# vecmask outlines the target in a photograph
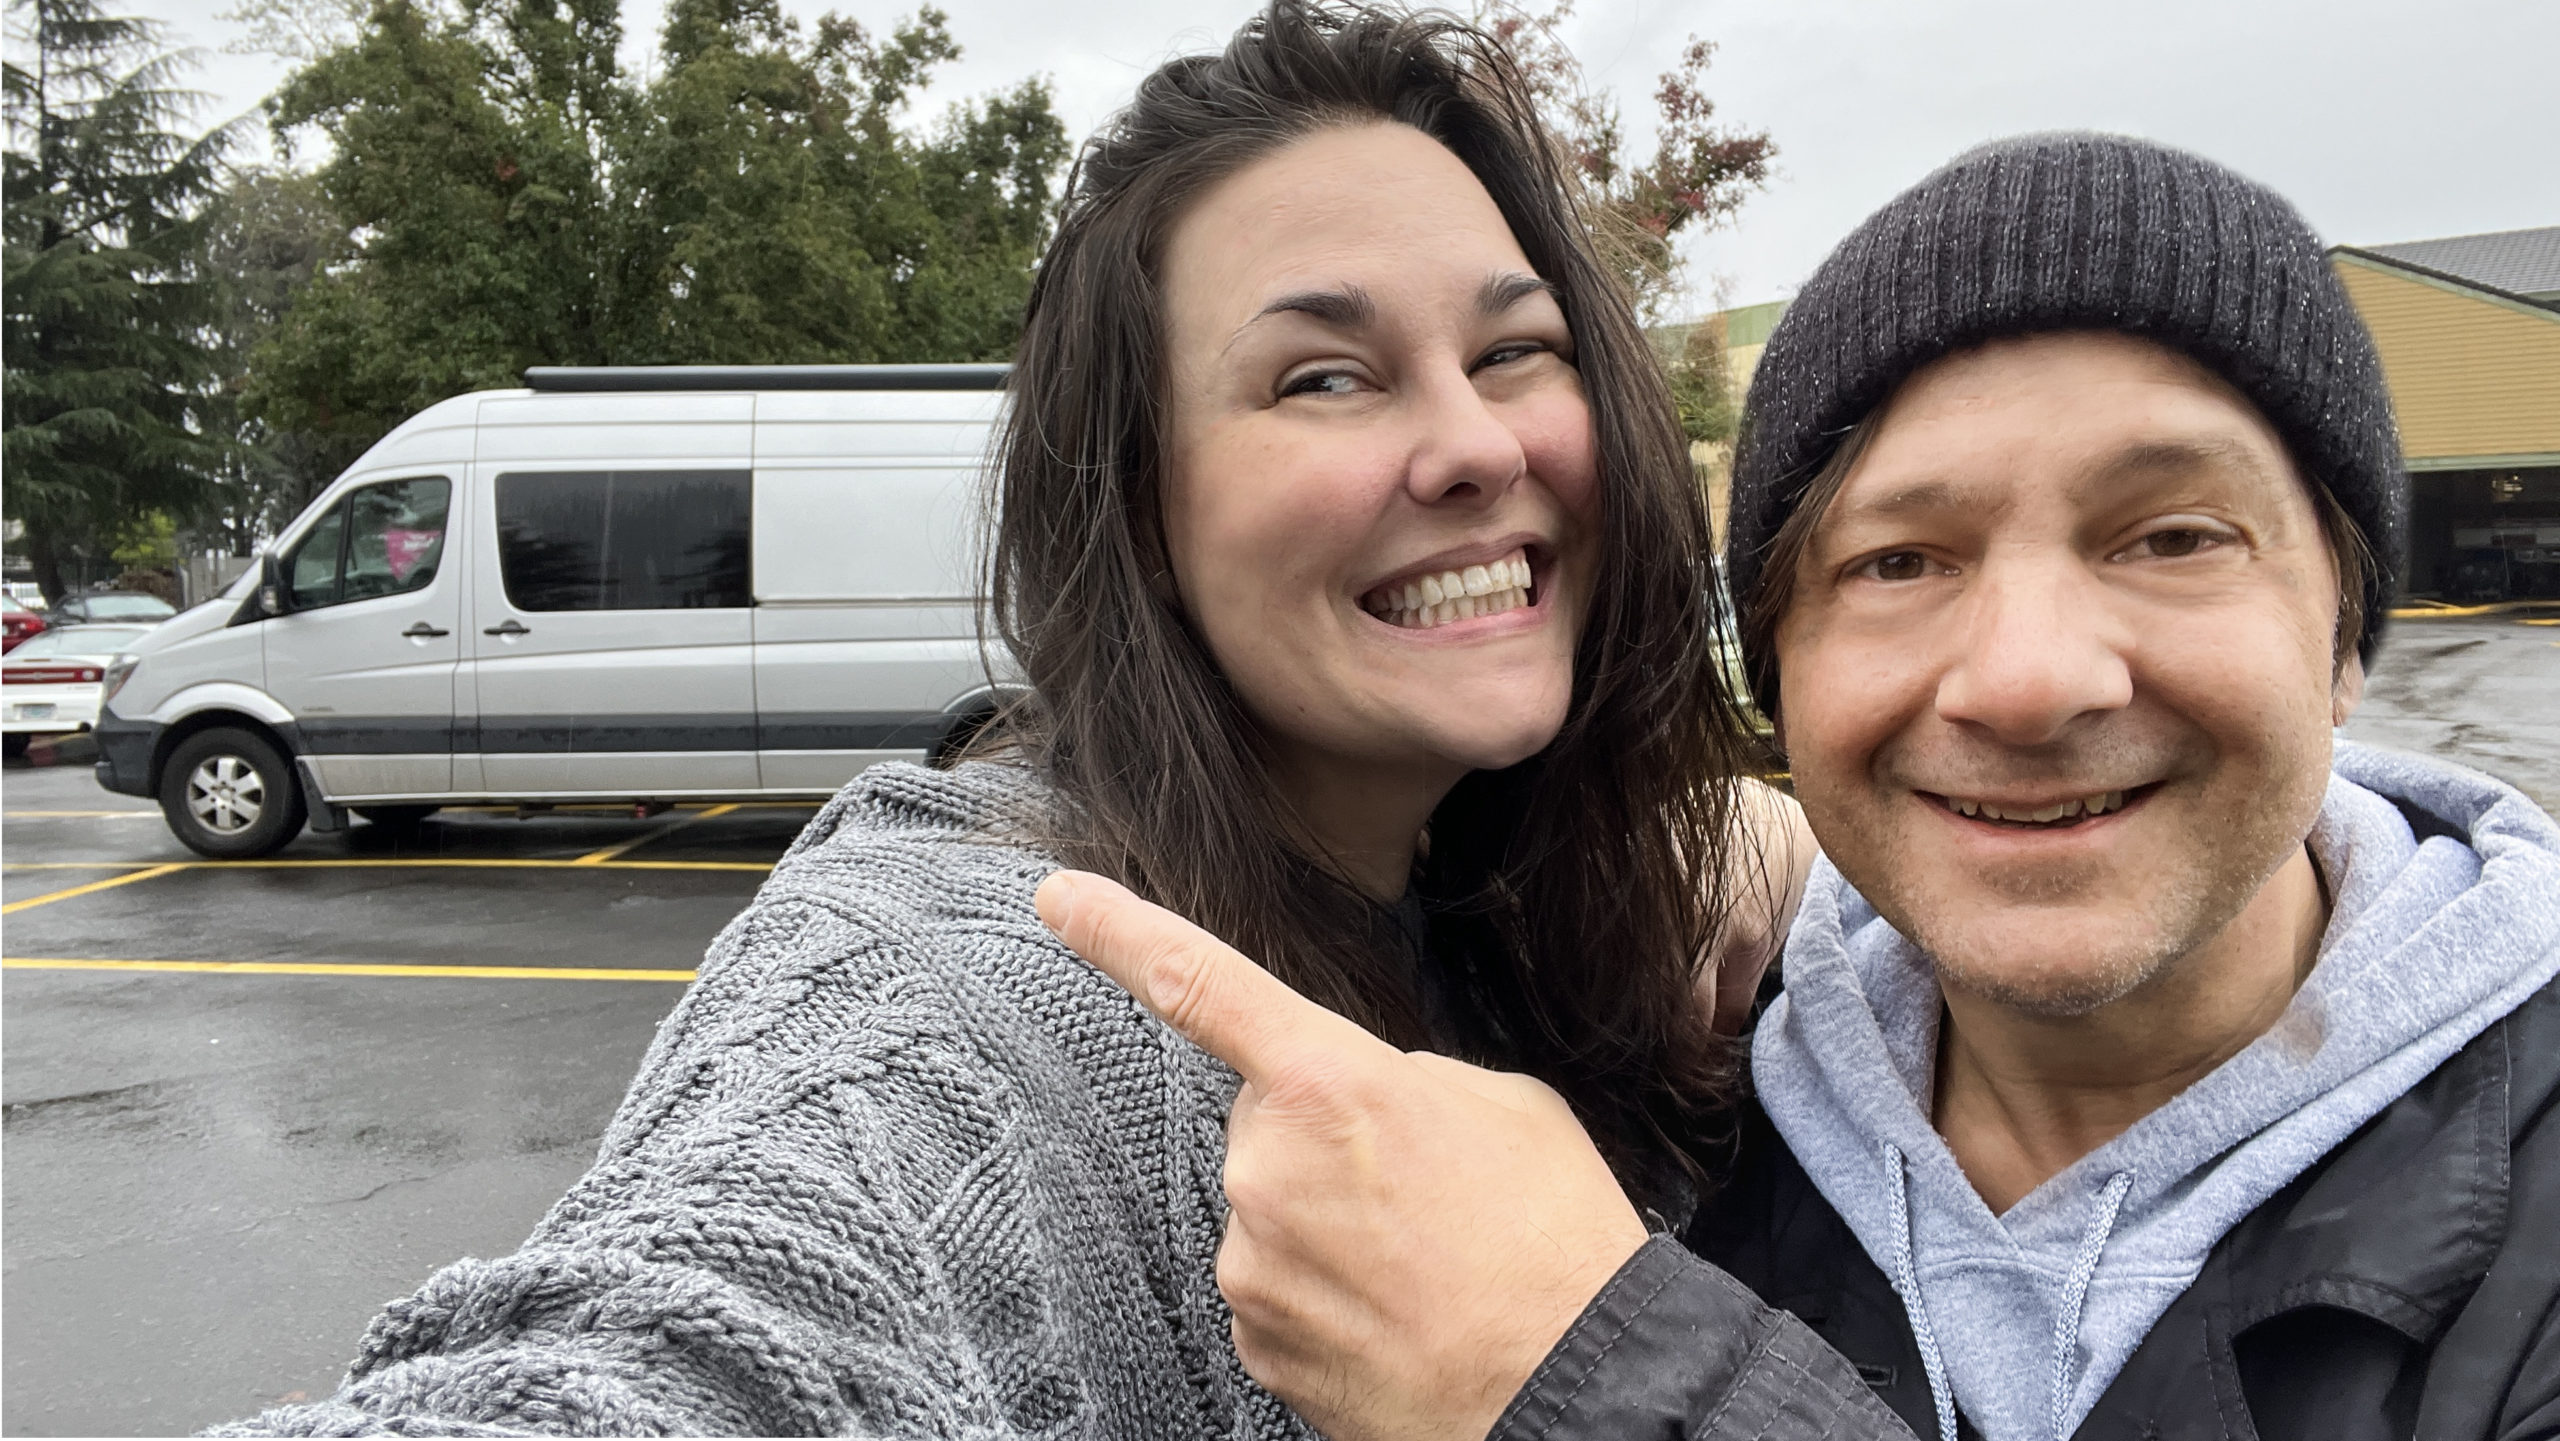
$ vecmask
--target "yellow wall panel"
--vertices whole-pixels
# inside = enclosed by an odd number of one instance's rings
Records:
[[[2407,456],[2414,462],[2464,456],[2509,456],[2560,452],[2560,312],[2541,313],[2442,286],[2343,254],[2332,259],[2338,275],[2372,333],[2384,367]]]

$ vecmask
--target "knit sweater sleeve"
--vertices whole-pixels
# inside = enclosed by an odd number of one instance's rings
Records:
[[[761,1434],[911,1438],[1250,1433],[1256,1402],[1219,1358],[1225,1323],[1213,1295],[1216,1099],[1202,1103],[1189,1064],[1123,995],[1051,942],[1027,903],[1045,861],[1001,846],[919,842],[874,787],[823,814],[753,906],[728,928],[654,1044],[591,1169],[512,1256],[451,1264],[374,1320],[341,1390],[326,1402],[276,1409],[215,1435]]]

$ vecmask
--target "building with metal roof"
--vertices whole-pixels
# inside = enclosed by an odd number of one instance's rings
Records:
[[[2560,596],[2560,226],[2330,251],[2331,263],[2373,335],[2389,385],[2411,477],[2411,549],[2404,586],[2409,594],[2458,601]]]
[[[2457,280],[2542,301],[2560,301],[2560,225],[2529,229],[2365,247],[2368,253]]]

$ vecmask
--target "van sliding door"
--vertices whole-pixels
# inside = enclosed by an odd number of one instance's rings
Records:
[[[484,409],[481,453],[490,520],[477,577],[472,633],[479,761],[487,792],[522,797],[656,798],[757,788],[750,578],[750,477],[746,464],[746,396],[613,396],[581,398],[576,413],[608,422],[591,427],[560,424],[562,401],[535,402],[544,424],[509,435]],[[540,455],[504,458],[509,442]]]

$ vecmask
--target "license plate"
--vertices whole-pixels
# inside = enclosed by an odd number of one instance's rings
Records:
[[[11,707],[11,720],[48,720],[54,717],[56,706],[50,703],[43,704],[19,704]]]

